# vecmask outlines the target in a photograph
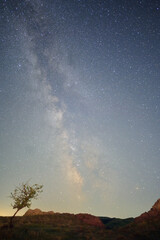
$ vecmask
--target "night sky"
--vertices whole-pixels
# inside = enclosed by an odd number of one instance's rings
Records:
[[[99,216],[122,217],[137,216],[148,210],[160,196],[160,1],[152,0],[57,0],[0,0],[0,215],[11,215],[13,211],[10,205],[11,201],[8,197],[17,185],[28,180],[32,184],[36,183],[44,185],[44,190],[39,199],[34,201],[31,207],[49,211],[77,213],[82,212],[90,213]],[[25,209],[19,213],[24,214]]]

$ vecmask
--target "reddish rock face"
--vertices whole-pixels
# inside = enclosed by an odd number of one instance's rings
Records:
[[[73,216],[77,218],[82,222],[88,225],[90,225],[100,227],[104,227],[104,225],[101,220],[97,217],[89,214],[75,214],[77,215],[71,214],[67,214]],[[39,209],[33,209],[35,210],[30,209],[23,215],[26,216],[42,215],[50,215],[57,214],[59,213],[54,213],[53,211],[45,212],[44,212]],[[63,214],[59,214],[62,215],[63,217]]]
[[[149,211],[144,213],[139,216],[140,217],[135,218],[135,221],[141,221],[154,217],[160,217],[160,200],[159,198]]]
[[[76,217],[81,220],[85,223],[89,225],[97,226],[102,227],[104,227],[104,225],[98,217],[88,214],[77,214]]]
[[[25,216],[41,215],[51,215],[55,213],[52,211],[44,212],[39,209],[33,209],[35,210],[30,209],[28,210],[27,211],[24,215]]]
[[[160,199],[158,199],[151,209],[152,211],[156,211],[160,213]]]

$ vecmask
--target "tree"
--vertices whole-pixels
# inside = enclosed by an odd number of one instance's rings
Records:
[[[13,227],[13,220],[17,213],[22,209],[26,207],[29,208],[31,205],[31,200],[33,199],[37,199],[40,192],[41,194],[43,186],[44,185],[41,185],[35,184],[31,186],[27,183],[22,183],[20,186],[15,188],[14,192],[10,194],[10,198],[12,198],[14,202],[14,203],[10,205],[14,208],[12,209],[17,209],[13,216],[10,219],[10,227]]]

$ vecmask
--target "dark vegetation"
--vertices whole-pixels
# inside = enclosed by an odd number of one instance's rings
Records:
[[[160,240],[160,217],[158,216],[153,219],[144,219],[137,221],[131,218],[129,219],[118,219],[114,218],[100,217],[101,221],[104,223],[104,227],[102,226],[95,226],[88,224],[84,222],[73,214],[60,214],[56,213],[52,215],[41,215],[31,216],[15,217],[14,228],[11,229],[6,227],[9,221],[9,217],[0,217],[0,240],[31,240],[29,239],[37,240],[49,240],[53,239],[58,240],[86,240],[84,239],[93,240],[101,240],[105,239],[112,240]]]
[[[105,225],[106,229],[115,229],[121,227],[122,227],[134,221],[134,218],[129,218],[125,219],[115,218],[103,217],[99,217],[103,223]]]

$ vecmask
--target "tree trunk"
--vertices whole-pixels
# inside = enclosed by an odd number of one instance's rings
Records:
[[[9,227],[12,228],[13,226],[13,220],[15,216],[18,212],[20,209],[17,209],[17,210],[14,214],[10,219]]]

